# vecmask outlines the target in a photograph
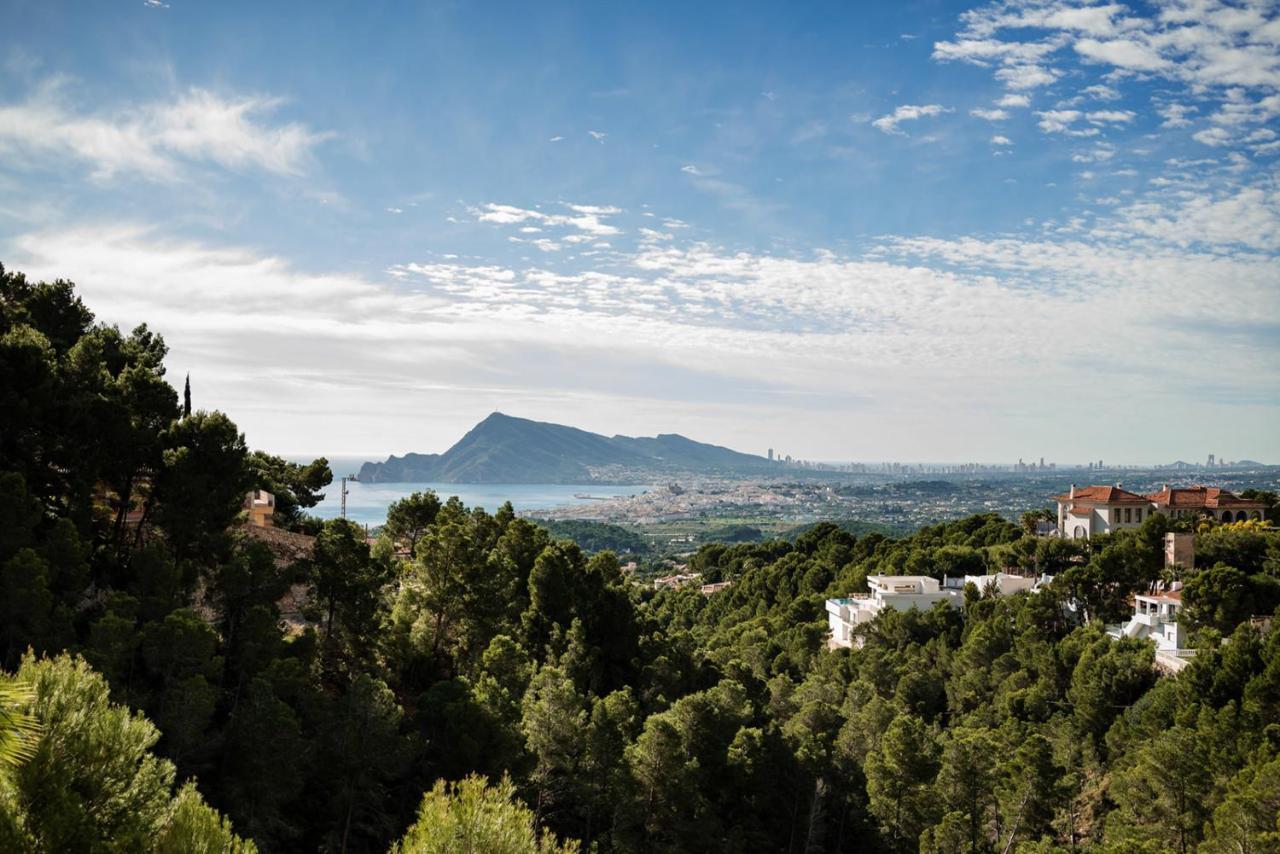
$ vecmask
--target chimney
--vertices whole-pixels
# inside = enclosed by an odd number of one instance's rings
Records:
[[[1164,492],[1168,492],[1170,488],[1168,483],[1163,483],[1162,486],[1161,491]]]
[[[1122,482],[1118,481],[1116,483],[1116,488],[1121,490],[1122,486]]]
[[[1075,494],[1076,486],[1073,482],[1070,486],[1069,499],[1075,499]]]

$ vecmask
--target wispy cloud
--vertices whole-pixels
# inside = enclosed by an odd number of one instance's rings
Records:
[[[904,131],[899,129],[899,124],[905,121],[913,121],[926,117],[936,116],[951,110],[937,104],[930,104],[926,105],[900,105],[891,113],[871,121],[872,126],[887,134],[906,135]]]
[[[976,108],[970,110],[970,115],[988,121],[1003,121],[1008,119],[1009,115],[1007,111],[1003,109],[990,109]]]
[[[69,83],[57,79],[44,83],[24,101],[0,105],[0,147],[9,157],[58,165],[70,159],[91,165],[93,178],[103,181],[126,172],[159,182],[181,178],[185,167],[205,163],[232,170],[254,169],[284,175],[301,175],[311,164],[313,149],[332,134],[313,131],[300,123],[270,124],[263,120],[282,105],[282,99],[262,96],[224,96],[194,87],[172,99],[112,110],[85,110],[72,102]]]
[[[471,210],[477,221],[501,225],[519,224],[532,221],[545,226],[570,227],[594,236],[608,236],[620,234],[618,227],[604,222],[605,218],[621,213],[621,209],[613,206],[599,206],[572,204],[562,204],[573,214],[550,214],[537,210],[521,208],[507,204],[489,203]]]
[[[1030,104],[1030,97],[1024,94],[1008,93],[1003,96],[997,101],[997,105],[1001,107],[1017,108],[1018,107],[1028,107]]]

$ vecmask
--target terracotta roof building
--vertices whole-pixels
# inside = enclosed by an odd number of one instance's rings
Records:
[[[1071,539],[1086,539],[1092,536],[1125,528],[1139,527],[1152,511],[1150,498],[1123,489],[1121,483],[1114,486],[1091,486],[1078,488],[1073,484],[1069,492],[1054,497],[1058,504],[1058,530],[1061,536]]]
[[[1177,517],[1193,514],[1211,515],[1223,522],[1261,519],[1267,507],[1263,502],[1242,498],[1222,488],[1201,486],[1181,488],[1171,488],[1166,485],[1161,490],[1147,496],[1158,511]]]
[[[1158,492],[1142,495],[1123,489],[1121,483],[1114,486],[1091,486],[1080,488],[1073,485],[1068,493],[1055,496],[1058,506],[1058,533],[1066,539],[1079,539],[1139,526],[1155,512],[1176,518],[1194,515],[1207,515],[1224,522],[1232,522],[1263,518],[1266,506],[1263,502],[1244,499],[1224,489],[1204,486],[1173,488],[1166,485]]]

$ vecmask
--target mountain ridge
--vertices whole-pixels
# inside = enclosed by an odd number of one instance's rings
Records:
[[[524,483],[575,483],[640,481],[647,475],[762,473],[773,465],[765,458],[690,439],[674,432],[650,437],[606,436],[570,426],[532,420],[493,412],[471,429],[444,453],[392,455],[384,463],[366,462],[358,473],[361,482]]]

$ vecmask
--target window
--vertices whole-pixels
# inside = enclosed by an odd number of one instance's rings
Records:
[[[1124,522],[1128,523],[1132,522],[1132,512],[1131,508],[1125,508],[1124,513]]]
[[[1135,511],[1135,521],[1140,522],[1142,521],[1142,516],[1143,512],[1141,508],[1140,508]]]
[[[1121,520],[1121,508],[1114,508],[1114,522],[1118,524]]]

